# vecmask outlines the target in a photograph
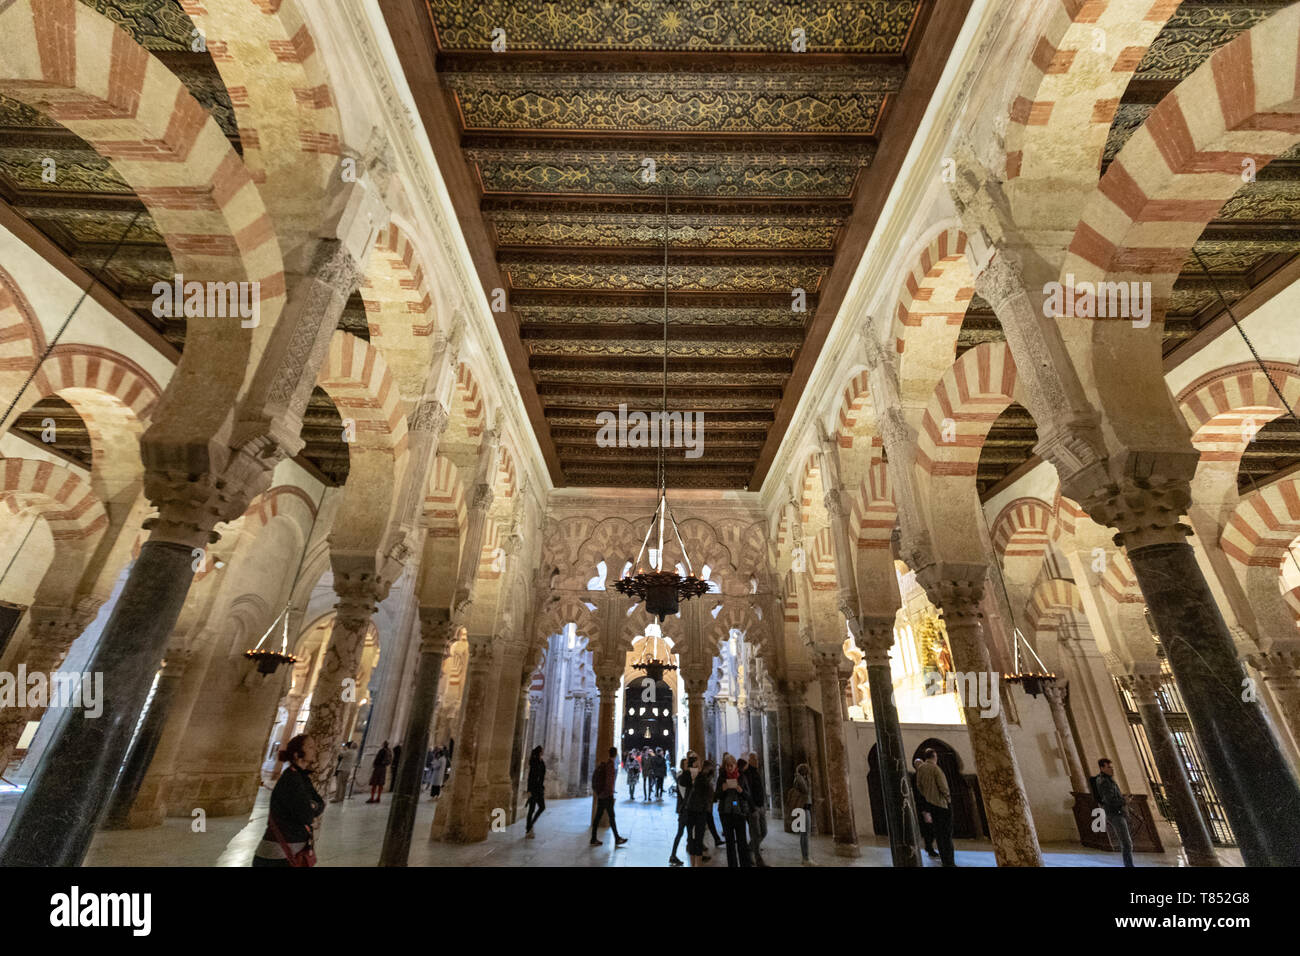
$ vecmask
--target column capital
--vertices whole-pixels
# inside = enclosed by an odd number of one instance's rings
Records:
[[[389,584],[371,570],[346,571],[335,567],[333,575],[333,586],[338,599],[335,605],[337,621],[349,629],[360,630],[366,628],[379,604],[387,594]]]
[[[869,666],[889,665],[889,653],[894,643],[894,619],[863,617],[859,621],[854,636],[856,646],[863,653],[865,662]]]
[[[446,657],[455,638],[458,627],[450,619],[449,614],[444,608],[418,607],[418,615],[420,627],[420,653]]]
[[[828,670],[832,674],[837,674],[840,669],[842,660],[846,660],[841,646],[831,644],[815,643],[809,646],[809,653],[819,679],[825,677]]]
[[[1250,654],[1245,661],[1263,676],[1266,682],[1275,683],[1287,683],[1296,681],[1300,676],[1300,646],[1287,641],[1287,645],[1276,643],[1267,651]]]
[[[441,402],[434,399],[426,399],[419,402],[408,417],[408,431],[424,433],[440,436],[446,429],[449,419],[448,411]]]
[[[1153,544],[1182,543],[1193,530],[1179,520],[1191,505],[1190,477],[1194,474],[1198,453],[1190,447],[1187,452],[1125,452],[1121,468],[1122,477],[1117,481],[1098,467],[1088,469],[1063,483],[1063,492],[1074,498],[1091,518],[1102,525],[1116,530],[1115,544],[1127,548],[1138,548]],[[1132,472],[1141,473],[1144,477],[1134,478]]]
[[[937,563],[921,569],[915,576],[932,603],[942,609],[945,622],[950,624],[962,619],[982,620],[981,604],[987,570],[983,565],[965,564]]]
[[[205,548],[219,539],[214,529],[218,523],[232,521],[241,516],[255,497],[269,486],[273,470],[287,455],[286,450],[268,436],[254,438],[233,449],[211,443],[194,446],[158,448],[152,445],[141,445],[146,462],[144,485],[146,496],[158,511],[143,522],[144,529],[150,532],[150,540],[174,543],[193,548]],[[206,463],[209,470],[196,474],[195,461]]]

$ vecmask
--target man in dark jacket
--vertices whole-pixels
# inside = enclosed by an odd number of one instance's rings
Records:
[[[1113,779],[1114,769],[1112,761],[1107,758],[1101,758],[1098,762],[1100,773],[1093,779],[1096,796],[1104,811],[1108,828],[1113,844],[1117,842],[1121,851],[1124,866],[1129,867],[1135,866],[1132,855],[1133,847],[1132,839],[1125,812],[1125,800],[1119,787]]]
[[[618,749],[611,746],[608,752],[608,759],[597,766],[593,774],[592,787],[597,802],[591,830],[590,846],[600,846],[604,842],[597,839],[597,828],[603,816],[607,813],[611,830],[615,838],[616,849],[627,842],[627,838],[619,837],[615,816],[615,800],[614,796],[617,777]]]

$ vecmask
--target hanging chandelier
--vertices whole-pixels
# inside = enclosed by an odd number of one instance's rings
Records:
[[[673,664],[667,659],[670,655],[666,652],[662,661],[659,655],[659,636],[647,633],[641,659],[633,663],[633,669],[644,672],[646,676],[657,682],[661,681],[665,671],[677,671],[677,665]]]
[[[288,651],[289,605],[283,611],[272,623],[255,647],[245,651],[243,656],[257,663],[257,671],[264,675],[273,675],[282,663],[294,664],[299,659]],[[265,647],[267,639],[282,620],[283,622],[281,646],[279,650]]]
[[[680,601],[698,596],[708,591],[708,582],[696,577],[673,515],[667,504],[666,487],[665,442],[661,433],[658,443],[659,450],[657,472],[658,500],[639,553],[631,571],[614,585],[619,592],[642,601],[647,611],[662,623],[666,617],[678,613]],[[668,297],[669,288],[668,265],[669,240],[668,217],[668,197],[665,191],[664,238],[663,361],[662,422],[667,420],[668,347]],[[665,533],[669,525],[681,551],[682,564],[670,569],[665,569]],[[655,531],[655,547],[650,547]]]
[[[1047,671],[1043,663],[1030,644],[1021,633],[1019,627],[1013,629],[1013,659],[1014,673],[1002,675],[1005,682],[1023,684],[1025,692],[1036,698],[1039,693],[1043,693],[1049,685],[1054,684],[1057,679],[1055,674]],[[1022,668],[1021,657],[1021,648],[1022,644],[1037,666],[1037,671],[1029,671]]]

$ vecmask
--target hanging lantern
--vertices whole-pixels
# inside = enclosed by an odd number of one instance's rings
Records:
[[[1035,698],[1058,679],[1056,675],[1047,671],[1041,660],[1016,626],[1013,632],[1014,673],[1002,675],[1005,682],[1021,684],[1027,694]],[[1022,644],[1038,667],[1036,671],[1022,670],[1020,649]]]
[[[666,470],[664,458],[664,442],[660,441],[658,467],[658,502],[635,563],[630,573],[613,585],[619,592],[642,601],[647,611],[662,623],[665,618],[678,613],[681,600],[696,597],[708,591],[708,582],[696,577],[675,520],[666,503]],[[662,412],[667,419],[668,343],[668,198],[665,194],[664,246],[663,365]],[[664,568],[665,532],[669,523],[681,551],[685,574]],[[646,551],[657,528],[656,546]]]
[[[284,611],[271,625],[255,647],[245,651],[243,656],[257,663],[258,673],[268,676],[275,673],[282,664],[292,664],[297,662],[299,658],[287,652],[288,642],[289,606]],[[280,650],[265,647],[265,642],[281,620],[283,620],[282,642]]]
[[[657,683],[661,681],[665,672],[677,670],[677,665],[673,664],[667,660],[660,660],[658,652],[658,636],[647,635],[647,641],[641,659],[632,665],[633,669],[642,671],[648,677]],[[669,655],[665,654],[665,658]]]

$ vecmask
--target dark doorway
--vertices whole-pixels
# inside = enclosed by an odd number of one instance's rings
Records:
[[[663,748],[669,767],[676,766],[675,751],[675,736],[674,695],[670,686],[663,680],[653,681],[648,675],[630,680],[625,690],[624,704],[623,737],[620,750],[625,756],[629,750],[648,747]]]
[[[925,750],[932,748],[936,751],[938,764],[948,780],[953,814],[953,837],[961,839],[979,839],[988,835],[988,827],[977,775],[963,773],[960,758],[950,746],[935,737],[922,742],[914,751],[913,760],[924,757]],[[876,796],[873,790],[873,817]],[[915,787],[915,774],[911,773],[912,783]]]

